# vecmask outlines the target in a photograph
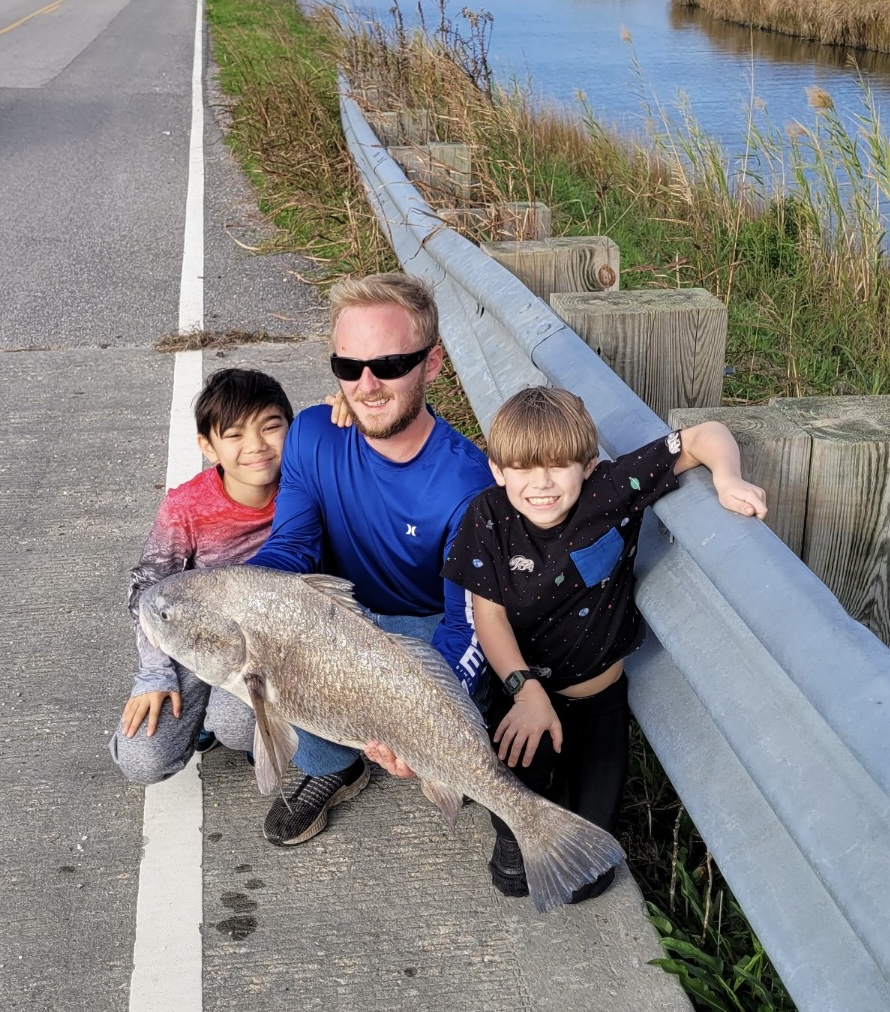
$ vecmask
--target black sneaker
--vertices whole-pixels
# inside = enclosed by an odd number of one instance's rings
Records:
[[[608,870],[592,882],[588,883],[577,890],[573,892],[572,896],[569,902],[575,904],[585,900],[597,897],[607,890],[614,880],[616,872],[614,867]]]
[[[321,832],[327,824],[329,808],[354,797],[367,785],[370,778],[370,769],[362,757],[358,757],[350,767],[338,773],[316,777],[304,775],[286,804],[282,798],[278,798],[270,808],[264,823],[264,837],[276,846],[295,845],[306,841]]]
[[[204,754],[212,750],[221,744],[217,738],[214,732],[202,728],[199,734],[195,749],[198,754]]]
[[[513,897],[527,896],[529,892],[522,854],[516,840],[497,835],[491,859],[489,865],[492,881],[496,888],[506,896]]]

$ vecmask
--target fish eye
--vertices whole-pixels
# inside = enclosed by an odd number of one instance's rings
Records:
[[[164,621],[168,621],[170,617],[168,610],[162,610],[159,612],[160,618]]]

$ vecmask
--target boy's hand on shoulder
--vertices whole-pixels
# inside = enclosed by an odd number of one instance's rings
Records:
[[[130,698],[124,708],[122,718],[122,729],[126,738],[133,738],[147,716],[148,722],[145,736],[152,737],[156,731],[165,698],[169,697],[174,718],[179,718],[181,711],[181,694],[177,691],[157,691],[146,693]]]
[[[537,680],[529,679],[514,697],[513,706],[498,726],[494,738],[495,744],[499,744],[498,757],[514,768],[521,758],[523,767],[528,767],[531,763],[543,734],[550,732],[555,752],[561,751],[562,741],[562,730],[560,722],[545,690]]]
[[[331,422],[339,427],[350,427],[353,423],[353,417],[342,391],[338,389],[335,395],[327,395],[323,401],[332,408],[331,417]]]
[[[767,513],[765,490],[738,477],[732,477],[720,481],[715,475],[714,483],[721,505],[728,510],[747,516],[756,516],[760,519],[764,518]]]

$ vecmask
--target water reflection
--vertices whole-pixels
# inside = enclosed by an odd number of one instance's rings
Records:
[[[672,2],[669,8],[668,23],[671,29],[678,31],[697,31],[702,33],[717,52],[748,58],[752,56],[755,61],[765,60],[802,66],[822,66],[834,68],[857,68],[867,75],[878,75],[890,81],[890,55],[869,50],[836,45],[827,45],[775,32],[746,27],[715,18],[700,9]]]

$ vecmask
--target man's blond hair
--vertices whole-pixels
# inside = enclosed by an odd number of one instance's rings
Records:
[[[418,341],[418,349],[435,346],[439,337],[439,322],[438,311],[431,287],[423,280],[399,272],[372,274],[362,278],[347,278],[339,281],[330,289],[331,330],[335,328],[341,314],[349,308],[395,304],[408,310],[412,318],[414,334]]]
[[[580,397],[566,390],[537,386],[521,390],[506,401],[494,416],[487,439],[488,457],[500,468],[511,467],[564,466],[576,462],[585,465],[598,456],[598,438],[596,428]]]

